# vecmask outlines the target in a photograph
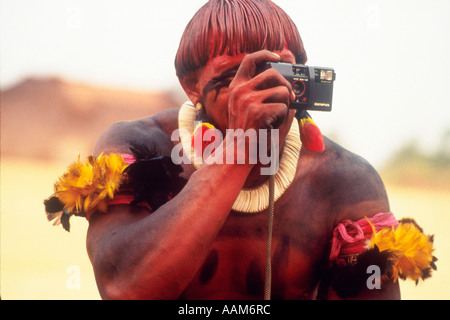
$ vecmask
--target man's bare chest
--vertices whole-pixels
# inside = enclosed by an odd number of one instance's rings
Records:
[[[262,299],[264,295],[264,290],[267,244],[268,239],[267,226],[267,211],[254,215],[231,213],[192,282],[185,292],[183,297],[189,299],[203,299],[207,298],[218,299]],[[287,206],[282,207],[276,206],[274,222],[271,253],[272,273],[272,299],[307,299],[312,297],[320,275],[320,269],[327,250],[327,241],[324,228],[315,226],[315,218],[301,212],[295,213]]]

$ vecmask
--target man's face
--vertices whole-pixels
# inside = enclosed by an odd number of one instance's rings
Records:
[[[224,135],[229,123],[228,114],[229,86],[235,75],[242,61],[246,54],[242,54],[232,56],[224,55],[213,58],[203,67],[197,71],[198,86],[198,90],[200,94],[200,99],[208,115],[212,122]],[[283,50],[274,52],[281,56],[281,61],[295,64],[295,57],[291,51],[287,50]],[[280,137],[284,136],[284,131],[288,132],[289,128],[284,128],[280,127]],[[290,112],[291,117],[285,121],[290,125],[294,112]]]

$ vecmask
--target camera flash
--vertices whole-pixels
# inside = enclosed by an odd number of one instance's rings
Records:
[[[321,70],[320,73],[320,79],[323,80],[332,81],[333,79],[333,71],[329,70]]]

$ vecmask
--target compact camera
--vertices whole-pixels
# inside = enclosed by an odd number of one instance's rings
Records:
[[[333,68],[316,67],[303,65],[298,65],[279,62],[266,62],[262,69],[273,68],[280,72],[282,76],[290,82],[296,98],[289,108],[293,109],[302,110],[331,111],[332,107],[333,83],[336,79],[336,75]]]

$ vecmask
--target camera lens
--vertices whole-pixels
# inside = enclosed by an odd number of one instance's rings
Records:
[[[303,82],[301,81],[297,81],[293,83],[292,87],[295,94],[298,97],[303,95],[305,90],[305,86]]]

